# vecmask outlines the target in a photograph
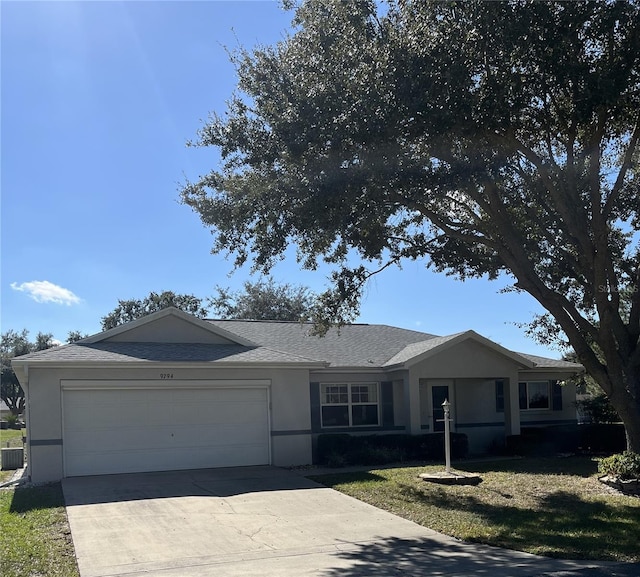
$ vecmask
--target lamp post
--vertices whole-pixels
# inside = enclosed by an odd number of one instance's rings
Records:
[[[446,398],[442,405],[444,412],[444,426],[445,448],[445,470],[448,475],[451,471],[451,465],[450,442],[450,403]]]

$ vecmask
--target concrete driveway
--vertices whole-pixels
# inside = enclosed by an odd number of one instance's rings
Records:
[[[526,577],[546,574],[603,576],[628,574],[596,568],[593,564],[552,560],[516,552],[462,543],[317,484],[293,472],[271,467],[240,468],[68,478],[62,482],[81,577],[125,576],[168,577],[294,576],[351,577],[380,576],[457,576]]]

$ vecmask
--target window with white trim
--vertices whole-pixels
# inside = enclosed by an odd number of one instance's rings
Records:
[[[550,382],[546,381],[535,381],[519,382],[519,404],[521,410],[548,409],[551,407],[550,402]]]
[[[377,383],[342,383],[338,384],[321,384],[320,400],[321,404],[321,422],[323,428],[342,427],[376,426],[380,424],[379,411],[379,396]]]

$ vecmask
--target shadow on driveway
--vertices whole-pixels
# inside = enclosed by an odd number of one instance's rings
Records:
[[[391,537],[377,542],[358,545],[335,554],[341,561],[340,566],[323,572],[323,577],[350,577],[433,576],[457,577],[474,576],[499,577],[503,576],[534,577],[640,577],[640,564],[585,562],[575,562],[535,557],[502,549],[457,542],[433,541],[427,538],[409,539]]]
[[[316,488],[320,485],[304,477],[292,474],[288,471],[269,466],[252,466],[228,468],[107,475],[69,478],[63,480],[65,500],[67,506],[181,497],[231,497],[240,494],[267,491],[295,490]]]

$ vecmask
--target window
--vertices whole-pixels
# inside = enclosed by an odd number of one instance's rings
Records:
[[[379,420],[378,385],[374,383],[364,384],[321,384],[321,411],[322,427],[343,427],[378,426]]]
[[[550,402],[549,381],[528,381],[528,382],[519,382],[519,404],[521,410],[542,409],[550,409]]]

